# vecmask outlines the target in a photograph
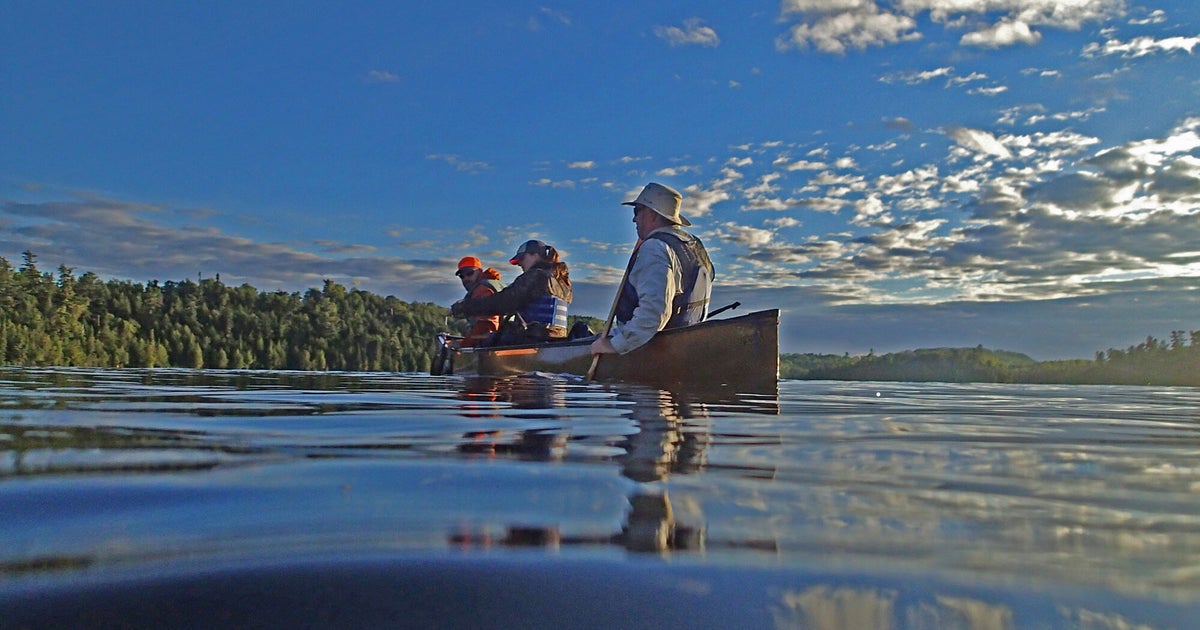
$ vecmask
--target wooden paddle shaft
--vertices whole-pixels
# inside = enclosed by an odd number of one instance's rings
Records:
[[[626,267],[625,271],[620,282],[602,331],[601,331],[599,339],[603,339],[607,337],[611,329],[614,320],[617,307],[632,266],[633,259],[643,241],[639,239],[631,254],[630,260]],[[593,356],[591,364],[585,376],[585,383],[589,383],[593,380],[601,355],[598,353]]]

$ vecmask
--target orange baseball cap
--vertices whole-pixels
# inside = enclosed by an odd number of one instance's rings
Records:
[[[482,269],[482,263],[479,258],[472,256],[468,256],[462,258],[458,263],[456,275],[460,275],[458,272],[466,268],[471,268]]]

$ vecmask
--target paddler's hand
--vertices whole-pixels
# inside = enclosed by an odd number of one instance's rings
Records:
[[[610,340],[608,337],[601,336],[590,344],[590,351],[592,355],[605,354],[613,354],[617,353]]]
[[[453,303],[450,309],[453,316],[461,318],[465,316],[462,310],[463,299]]]

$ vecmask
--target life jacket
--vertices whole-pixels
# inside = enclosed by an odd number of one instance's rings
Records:
[[[652,233],[648,238],[662,241],[671,249],[681,266],[682,291],[675,295],[670,306],[672,315],[663,329],[677,328],[698,323],[706,319],[712,283],[715,276],[714,268],[700,239],[693,236],[690,241],[668,229]],[[632,319],[634,310],[638,305],[637,288],[627,282],[622,288],[615,313],[616,321],[623,323]],[[636,250],[629,262],[629,270],[635,263],[637,254]]]
[[[560,329],[565,336],[568,320],[567,315],[568,301],[548,293],[536,299],[518,313],[527,325],[542,324],[549,330]],[[551,336],[563,336],[552,334]]]
[[[478,345],[499,329],[500,323],[500,316],[481,315],[472,317],[472,326],[460,344],[465,347]],[[500,280],[500,274],[493,268],[488,268],[483,271],[482,279],[470,287],[466,294],[466,300],[475,297],[481,297],[476,294],[480,287],[485,286],[491,289],[492,293],[497,293],[504,289],[505,285]]]
[[[490,267],[482,271],[482,280],[472,285],[466,293],[466,299],[472,298],[474,291],[481,285],[489,286],[496,294],[505,288],[505,284],[500,280],[501,276],[494,268]]]

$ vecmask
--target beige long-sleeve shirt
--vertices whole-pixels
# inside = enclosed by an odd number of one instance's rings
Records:
[[[677,257],[668,245],[661,240],[647,237],[640,246],[627,280],[637,290],[638,302],[630,321],[614,323],[610,341],[619,354],[625,354],[647,343],[657,332],[665,327],[671,316],[671,308],[675,295],[681,291],[683,286],[682,267]],[[686,235],[683,231],[673,227],[664,227],[653,231],[675,230]]]

